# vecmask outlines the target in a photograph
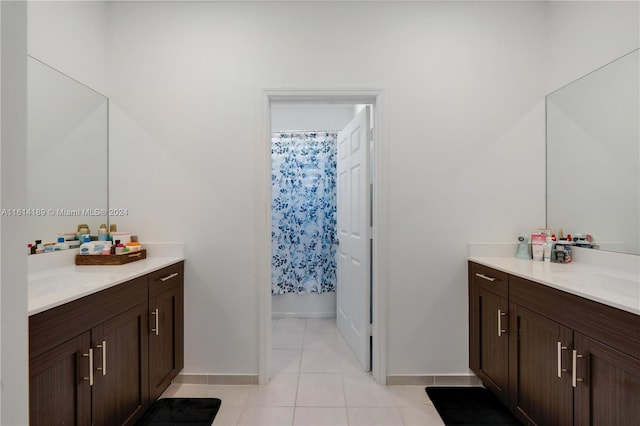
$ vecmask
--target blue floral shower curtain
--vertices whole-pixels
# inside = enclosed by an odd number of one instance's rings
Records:
[[[321,293],[336,291],[336,272],[335,247],[333,243],[336,233],[336,133],[320,132],[298,132],[294,133],[273,133],[272,141],[272,294],[297,293]]]

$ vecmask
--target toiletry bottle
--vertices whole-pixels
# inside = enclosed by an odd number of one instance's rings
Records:
[[[42,240],[37,240],[35,241],[36,245],[36,252],[37,254],[42,253],[44,253],[44,247],[42,243]]]
[[[116,250],[115,254],[124,254],[125,250],[125,248],[123,244],[119,243],[116,247]]]
[[[543,247],[544,254],[543,254],[545,263],[546,262],[550,262],[551,260],[551,256],[553,243],[551,237],[547,237]]]
[[[141,250],[141,245],[138,241],[138,236],[136,235],[132,235],[131,237],[131,241],[126,244],[127,251],[132,252]]]
[[[107,229],[106,224],[101,224],[98,231],[98,240],[101,241],[107,241],[109,236]]]
[[[35,246],[32,244],[28,244],[28,253],[29,255],[34,254],[35,254]]]
[[[54,246],[53,251],[56,251],[65,250],[69,249],[69,245],[65,242],[65,238],[63,237],[58,237],[57,242]]]
[[[95,250],[95,244],[90,242],[86,242],[80,245],[80,254],[83,255],[90,255],[94,254]]]
[[[87,224],[79,224],[78,226],[77,233],[78,239],[82,241],[81,236],[85,234],[90,235],[90,230]]]
[[[117,225],[115,224],[110,224],[109,227],[109,239],[113,242],[115,242],[113,237],[113,233],[117,232]]]
[[[139,242],[130,242],[126,244],[127,251],[132,252],[141,250],[141,246]]]
[[[116,249],[119,244],[120,244],[120,240],[115,240],[113,244],[111,246],[111,254],[116,254]]]

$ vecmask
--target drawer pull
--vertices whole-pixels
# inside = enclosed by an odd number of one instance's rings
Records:
[[[83,377],[83,380],[88,380],[90,386],[93,386],[94,381],[93,368],[93,349],[89,348],[88,353],[82,354],[83,357],[88,357],[89,365],[89,376],[87,377]]]
[[[179,275],[179,273],[173,273],[165,277],[158,279],[163,282],[164,282],[175,277]]]
[[[497,314],[497,333],[498,337],[501,337],[502,335],[507,333],[507,329],[502,329],[502,317],[507,315],[504,311],[503,313],[501,309],[498,309]]]
[[[497,279],[493,277],[490,277],[486,275],[479,273],[475,273],[476,276],[480,278],[484,279],[488,281],[493,282]]]
[[[107,356],[106,341],[104,340],[103,339],[102,344],[98,345],[97,344],[97,348],[101,348],[102,350],[102,367],[98,367],[97,369],[98,371],[102,371],[102,375],[106,377],[107,371]]]
[[[562,373],[567,371],[568,370],[562,368],[562,350],[566,350],[568,348],[564,346],[563,347],[561,342],[557,342],[557,377],[560,378],[562,377]]]
[[[583,356],[577,353],[577,350],[573,350],[572,353],[572,385],[574,388],[577,387],[577,382],[582,382],[583,380],[582,378],[578,378],[577,375],[577,358],[582,358]]]
[[[151,328],[153,329],[151,331],[155,333],[156,336],[160,335],[159,334],[159,309],[157,308],[150,314],[154,315],[155,319],[155,328]]]

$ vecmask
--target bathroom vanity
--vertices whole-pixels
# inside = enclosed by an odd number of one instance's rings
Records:
[[[135,423],[154,400],[158,398],[184,366],[184,325],[183,291],[184,263],[181,257],[162,257],[149,259],[121,266],[72,266],[36,273],[30,283],[29,314],[30,424],[35,425],[55,424],[78,425],[130,425]]]
[[[509,258],[471,258],[468,264],[469,282],[469,366],[488,388],[526,425],[640,425],[640,284],[636,275],[576,264],[564,265]]]

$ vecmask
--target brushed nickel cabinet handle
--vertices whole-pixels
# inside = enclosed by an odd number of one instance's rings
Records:
[[[158,279],[163,282],[164,282],[175,277],[179,275],[179,273],[173,273],[165,277]]]
[[[97,369],[98,371],[102,371],[102,375],[106,377],[107,371],[107,343],[104,339],[101,344],[97,345],[97,348],[101,348],[102,350],[102,367],[98,367]]]
[[[507,333],[507,329],[502,329],[502,317],[507,315],[506,314],[506,313],[501,311],[501,309],[498,309],[497,314],[497,332],[498,337],[501,337],[502,335]]]
[[[480,278],[484,279],[488,281],[493,282],[497,279],[493,277],[490,277],[486,275],[479,273],[475,273],[476,276]]]
[[[561,342],[557,342],[557,377],[560,378],[562,377],[562,373],[567,371],[568,370],[562,368],[562,350],[566,350],[568,348],[564,346],[563,347]]]
[[[83,377],[83,380],[88,380],[90,386],[93,386],[94,381],[93,368],[93,349],[89,348],[88,353],[82,354],[83,357],[88,357],[89,365],[89,376],[87,377]]]
[[[155,319],[155,328],[152,328],[151,331],[155,333],[156,336],[159,335],[159,309],[157,308],[150,314],[154,315]]]
[[[577,382],[582,382],[583,380],[582,378],[578,378],[577,375],[577,360],[578,358],[582,358],[583,356],[577,353],[577,350],[573,350],[572,353],[572,385],[574,388],[577,387]]]

